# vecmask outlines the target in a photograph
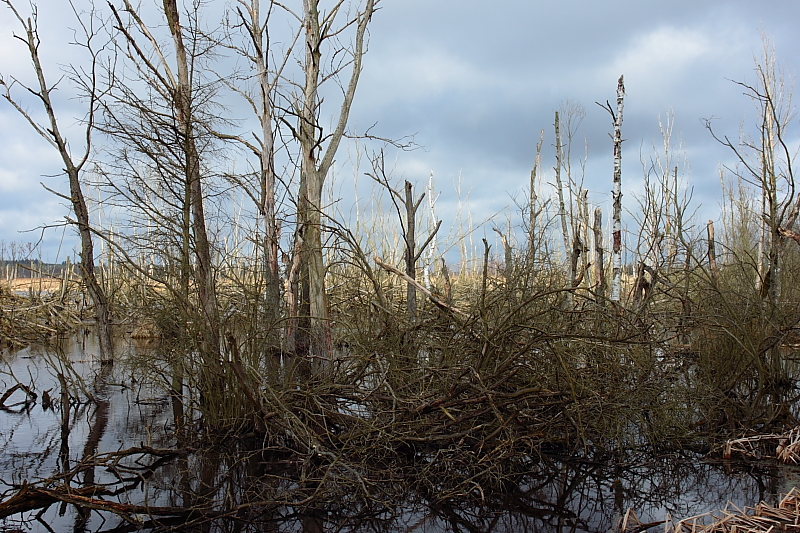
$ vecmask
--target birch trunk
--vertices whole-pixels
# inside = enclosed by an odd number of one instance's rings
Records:
[[[260,183],[261,189],[260,193],[259,212],[265,232],[264,237],[265,259],[267,319],[274,324],[278,323],[280,307],[280,279],[278,269],[278,254],[279,230],[276,222],[275,203],[274,135],[271,95],[272,89],[268,74],[263,29],[260,14],[260,0],[252,0],[250,6],[250,33],[254,48],[252,57],[255,63],[259,95],[258,117],[261,127],[260,152],[259,156],[261,177]]]
[[[569,236],[569,228],[566,215],[566,211],[563,193],[563,185],[561,177],[561,171],[563,164],[563,148],[562,139],[560,131],[560,121],[559,112],[556,110],[554,123],[556,143],[556,165],[554,169],[555,175],[557,195],[559,203],[558,212],[561,224],[563,242],[565,254],[569,254],[571,248]],[[575,277],[575,273],[573,269],[570,269],[570,287]]]
[[[540,160],[542,144],[543,144],[544,130],[540,131],[540,139],[537,145],[535,161],[530,175],[529,220],[529,227],[528,244],[531,267],[535,267],[536,249],[536,241],[537,221],[540,210],[537,207],[537,189],[538,185],[537,180],[540,167]]]
[[[435,209],[435,204],[437,199],[434,195],[434,174],[431,170],[426,192],[428,200],[429,216],[429,221],[428,228],[430,232],[437,223]],[[430,275],[435,263],[437,244],[435,234],[427,251],[427,261],[424,270],[424,284],[426,288],[430,290]]]
[[[612,269],[611,300],[618,303],[621,298],[621,277],[622,271],[621,248],[621,212],[622,208],[621,177],[622,142],[621,129],[623,117],[623,109],[625,92],[623,76],[618,78],[617,97],[617,109],[614,115],[614,133],[613,142],[614,166],[612,199],[613,203],[612,242]]]

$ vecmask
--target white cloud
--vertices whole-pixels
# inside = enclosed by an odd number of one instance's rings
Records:
[[[738,28],[708,26],[689,28],[682,28],[671,26],[661,26],[648,33],[635,35],[626,47],[617,54],[611,62],[599,68],[595,76],[605,82],[624,74],[627,86],[635,89],[635,94],[646,97],[649,102],[658,101],[663,105],[672,105],[664,99],[685,99],[687,91],[692,90],[695,83],[707,83],[711,80],[718,82],[723,81],[726,71],[729,76],[730,65],[749,59],[749,54],[743,48],[745,42],[750,43],[750,39],[742,39]]]
[[[42,197],[35,204],[20,205],[17,209],[7,208],[0,210],[0,236],[12,240],[23,239],[14,235],[33,230],[38,227],[63,221],[66,211],[56,198]]]
[[[648,34],[636,37],[627,49],[622,51],[609,68],[612,72],[625,72],[637,77],[658,79],[673,75],[714,52],[714,47],[708,36],[698,30],[682,29],[671,27],[661,27]]]
[[[56,151],[45,141],[26,129],[24,125],[14,121],[7,121],[0,117],[0,127],[10,126],[19,133],[11,139],[7,139],[7,143],[0,150],[0,192],[7,193],[19,193],[40,188],[39,181],[50,181],[47,176],[59,174],[63,166]]]
[[[443,49],[431,48],[402,49],[397,47],[380,58],[380,63],[369,64],[364,73],[365,83],[371,89],[369,94],[365,91],[360,97],[374,99],[382,103],[394,100],[410,100],[429,99],[451,92],[468,90],[493,84],[493,76],[481,71],[476,64],[471,63],[468,57],[459,57]]]

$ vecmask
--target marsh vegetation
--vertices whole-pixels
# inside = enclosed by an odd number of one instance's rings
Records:
[[[800,206],[793,175],[794,111],[769,44],[756,68],[758,84],[743,87],[760,112],[753,134],[734,141],[710,128],[739,163],[724,172],[721,223],[697,223],[680,151],[671,145],[672,118],[661,124],[663,144],[643,161],[644,191],[625,213],[621,204],[624,80],[620,76],[614,102],[603,106],[610,115],[612,210],[606,215],[592,203],[572,151],[585,109],[567,103],[555,114],[551,155],[542,140],[535,149],[528,196],[505,226],[492,219],[483,226],[499,236],[474,246],[471,216],[461,213],[445,236],[432,177],[424,189],[393,174],[386,153],[413,145],[347,129],[376,0],[324,8],[314,0],[293,11],[276,2],[238,1],[215,30],[206,29],[201,7],[165,0],[155,13],[121,1],[75,15],[84,62],[50,74],[40,64],[38,22],[5,1],[37,76],[30,87],[12,77],[2,78],[5,98],[60,155],[69,181],[67,225],[79,234],[80,254],[56,273],[27,257],[2,257],[10,265],[30,260],[30,281],[22,292],[13,284],[0,288],[0,339],[5,345],[0,417],[41,421],[39,462],[5,453],[0,517],[23,516],[29,526],[42,508],[75,508],[75,530],[104,528],[90,520],[115,515],[125,523],[115,530],[186,530],[356,529],[364,518],[377,530],[409,527],[513,529],[497,511],[503,507],[556,528],[608,528],[610,510],[593,522],[572,500],[598,469],[613,469],[612,494],[647,456],[652,463],[716,453],[728,438],[787,430],[798,425],[799,234],[795,228]],[[342,215],[329,186],[341,144],[355,145],[355,173],[374,185],[370,210],[357,198],[355,220]],[[48,80],[62,75],[80,96],[84,146],[67,145]],[[110,416],[117,401],[142,415],[125,418],[116,443],[108,436]],[[64,352],[64,340],[79,332],[97,340],[78,360]],[[228,99],[239,97],[253,114],[249,120],[227,112]],[[15,349],[29,345],[45,346],[27,365]],[[544,182],[543,161],[553,156],[554,194]],[[268,27],[290,23],[292,32],[270,41]],[[540,508],[530,505],[544,491],[556,498]],[[75,432],[90,427],[76,454]],[[13,473],[17,459],[26,463],[24,478]],[[639,491],[661,493],[658,482]],[[9,444],[21,429],[4,435]]]

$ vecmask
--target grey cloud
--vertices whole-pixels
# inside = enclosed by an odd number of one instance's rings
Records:
[[[545,129],[544,167],[552,166],[552,113],[565,98],[581,103],[588,111],[580,137],[588,142],[587,182],[595,203],[607,201],[611,172],[610,117],[593,102],[613,100],[617,75],[625,74],[628,90],[624,123],[626,203],[642,175],[640,157],[647,158],[653,144],[659,144],[657,117],[672,109],[675,114],[674,142],[683,141],[697,201],[703,203],[712,217],[719,191],[717,168],[731,156],[711,138],[699,119],[714,116],[718,131],[736,137],[741,123],[752,123],[752,104],[730,80],[753,80],[753,55],[759,54],[761,28],[774,40],[779,56],[792,74],[797,68],[794,58],[800,57],[800,36],[794,27],[800,18],[800,4],[793,0],[754,2],[742,0],[680,0],[668,2],[574,0],[559,2],[456,0],[384,0],[371,28],[370,46],[351,121],[361,129],[378,122],[374,133],[394,139],[413,134],[425,150],[399,154],[398,171],[422,184],[431,168],[443,193],[439,206],[452,212],[457,204],[451,187],[460,170],[476,211],[490,213],[511,203],[510,197],[526,186],[540,129]],[[41,213],[37,206],[48,200],[35,177],[58,172],[50,156],[24,162],[31,152],[12,150],[14,136],[23,136],[29,143],[44,143],[25,133],[25,124],[17,120],[12,128],[2,128],[0,190],[3,173],[22,166],[26,175],[34,176],[30,190],[8,192],[0,203],[0,231],[8,235],[10,221],[50,221],[64,213]],[[50,51],[59,52],[65,42],[63,30],[45,37]],[[27,66],[17,58],[0,63],[1,72]],[[76,101],[69,119],[81,116]],[[0,109],[4,125],[10,114],[7,107]],[[345,195],[350,186],[336,185]],[[64,93],[62,103],[68,105],[70,95]],[[0,26],[7,34],[6,18]],[[17,215],[8,215],[14,205]]]

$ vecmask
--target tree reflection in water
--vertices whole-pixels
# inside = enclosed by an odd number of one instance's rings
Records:
[[[637,453],[589,458],[568,458],[550,454],[534,455],[502,466],[502,475],[482,463],[492,451],[477,455],[470,449],[423,449],[405,455],[367,460],[329,454],[300,454],[291,448],[253,438],[228,439],[215,445],[177,444],[168,426],[171,416],[168,396],[134,382],[121,365],[102,367],[88,356],[93,348],[77,346],[63,355],[85,370],[84,395],[94,402],[78,402],[68,396],[45,411],[40,405],[0,412],[0,478],[4,485],[0,508],[25,490],[29,496],[19,512],[2,517],[0,531],[196,531],[201,532],[316,531],[430,532],[493,531],[606,532],[628,508],[634,509],[642,522],[658,522],[667,516],[684,517],[725,506],[729,499],[739,505],[773,501],[793,483],[793,470],[769,464],[753,465],[713,464],[693,455],[656,457]],[[15,376],[30,375],[38,389],[59,391],[69,377],[46,369],[60,368],[33,349],[6,359]]]

